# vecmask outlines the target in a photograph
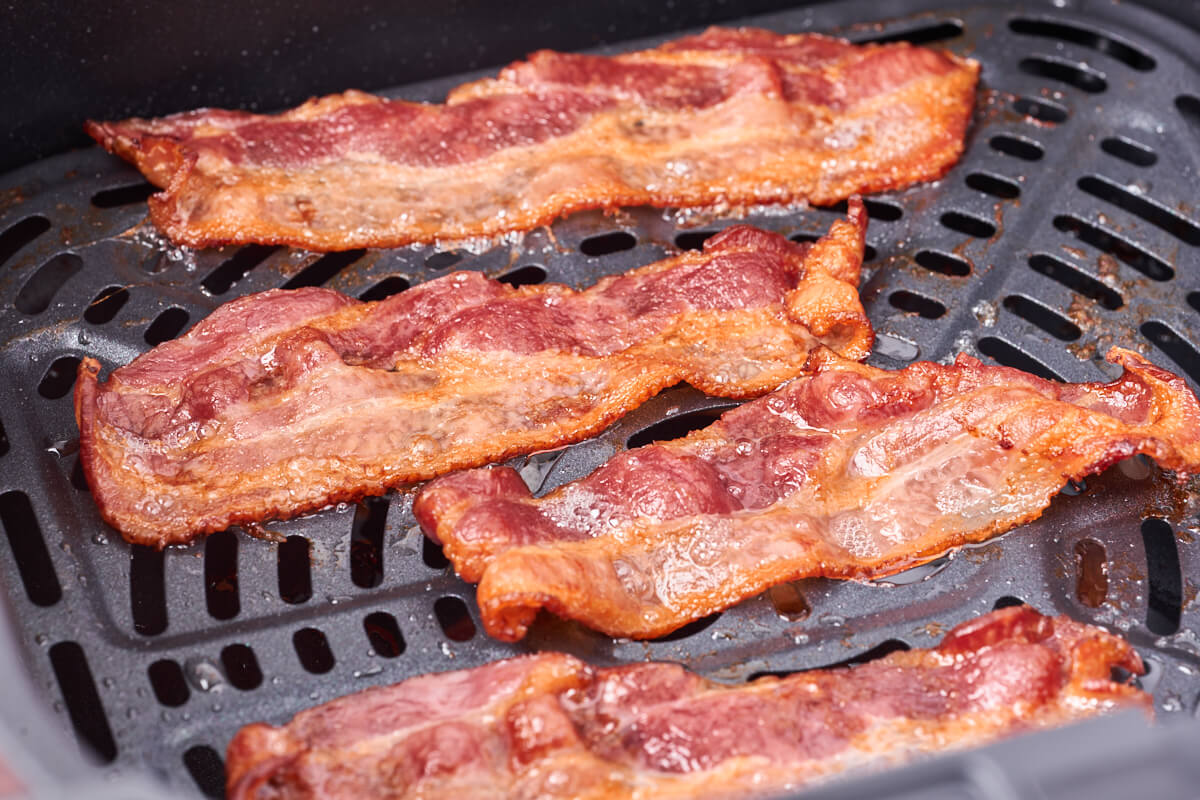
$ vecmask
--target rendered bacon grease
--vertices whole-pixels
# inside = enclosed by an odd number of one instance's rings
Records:
[[[535,500],[513,469],[499,467],[448,475],[425,486],[413,507],[425,533],[440,544],[462,578],[479,583],[477,597],[485,629],[495,638],[521,639],[541,607],[616,637],[657,637],[784,581],[813,576],[848,579],[879,578],[923,562],[965,543],[981,541],[1038,517],[1068,479],[1078,479],[1138,453],[1181,475],[1200,473],[1200,404],[1182,379],[1127,350],[1114,349],[1107,357],[1126,370],[1112,383],[1059,384],[962,355],[950,366],[923,362],[894,373],[843,360],[826,351],[814,353],[814,371],[769,395],[725,413],[717,422],[686,437],[620,453],[590,475]]]
[[[888,190],[941,177],[960,157],[979,71],[977,62],[903,43],[858,46],[819,35],[779,35],[761,29],[715,29],[640,52],[608,57],[541,51],[501,71],[498,77],[460,86],[440,105],[384,99],[355,91],[315,99],[276,117],[224,110],[199,110],[158,119],[87,123],[87,130],[102,146],[134,163],[163,192],[148,199],[152,220],[174,243],[195,246],[259,242],[332,250],[493,237],[540,226],[572,211],[633,205],[721,207],[800,202],[829,205],[856,193]]]
[[[824,781],[847,770],[877,769],[927,754],[978,746],[1014,733],[1058,725],[1128,706],[1151,711],[1150,696],[1111,677],[1114,667],[1141,675],[1143,662],[1125,641],[1100,629],[1059,617],[1045,617],[1026,606],[1001,609],[955,627],[934,649],[897,652],[863,665],[762,678],[738,687],[713,683],[672,663],[646,663],[599,669],[557,652],[523,656],[468,670],[417,677],[393,686],[366,690],[300,713],[280,728],[258,723],[243,728],[230,743],[226,762],[229,800],[336,800],[340,798],[621,798],[738,797],[772,794]]]
[[[685,253],[600,282],[583,292],[552,284],[514,288],[469,271],[448,275],[378,302],[364,303],[326,289],[274,290],[228,302],[178,340],[164,343],[98,382],[99,363],[88,357],[81,364],[75,397],[83,470],[102,514],[128,541],[161,547],[238,524],[287,517],[384,491],[395,485],[587,438],[668,385],[684,380],[711,394],[742,398],[765,393],[805,370],[808,352],[822,343],[858,360],[869,353],[873,335],[857,294],[866,223],[863,206],[856,198],[828,235],[810,246],[742,225],[709,239],[703,253]]]

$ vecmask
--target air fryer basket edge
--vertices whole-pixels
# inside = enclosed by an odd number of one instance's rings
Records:
[[[241,538],[156,556],[124,546],[99,523],[88,494],[72,487],[70,392],[59,394],[64,363],[88,353],[115,367],[149,346],[147,330],[186,326],[233,296],[278,285],[317,260],[305,254],[271,251],[226,288],[233,252],[176,252],[147,237],[117,238],[144,215],[144,203],[116,203],[141,182],[132,171],[94,148],[42,161],[11,174],[0,185],[23,198],[0,207],[0,232],[40,216],[50,225],[13,254],[0,276],[0,361],[9,380],[0,389],[0,416],[8,441],[0,447],[0,512],[8,538],[33,515],[57,589],[28,581],[40,558],[0,549],[0,569],[21,668],[6,657],[0,669],[54,705],[55,714],[32,702],[6,710],[0,750],[30,787],[53,797],[91,774],[51,753],[52,730],[73,724],[88,743],[115,750],[108,771],[129,784],[94,778],[99,792],[154,793],[137,774],[149,767],[181,791],[213,789],[213,754],[238,725],[256,719],[284,720],[298,709],[365,686],[478,663],[528,648],[564,647],[601,663],[650,657],[677,660],[720,680],[832,663],[894,643],[927,647],[949,626],[1010,597],[1122,630],[1152,664],[1146,683],[1166,719],[1196,714],[1200,616],[1192,602],[1200,571],[1191,524],[1174,531],[1155,520],[1181,495],[1135,469],[1112,470],[1075,495],[1063,495],[1041,521],[945,563],[939,575],[893,588],[811,581],[803,588],[813,613],[805,620],[782,620],[765,597],[753,599],[681,638],[651,643],[612,642],[555,622],[542,625],[518,648],[449,632],[464,611],[476,629],[471,591],[424,552],[405,495],[274,526],[308,550],[309,598],[282,591],[279,546]],[[876,251],[863,294],[882,340],[872,363],[898,368],[913,356],[938,359],[962,348],[1078,381],[1108,375],[1095,356],[1108,342],[1137,346],[1197,384],[1193,355],[1200,337],[1200,287],[1188,190],[1200,159],[1195,107],[1197,32],[1142,9],[1119,4],[978,5],[948,13],[934,2],[851,3],[781,12],[750,22],[782,30],[839,30],[857,39],[961,25],[943,44],[985,62],[984,93],[966,159],[941,183],[879,197],[868,239]],[[634,247],[591,258],[549,249],[544,232],[534,232],[518,247],[465,256],[457,266],[500,274],[532,263],[554,280],[580,285],[658,257],[686,231],[670,214],[639,209],[618,216],[584,215],[555,224],[555,239],[569,248],[617,229],[632,234]],[[723,403],[680,389],[661,396],[596,439],[568,449],[556,460],[517,461],[544,474],[544,489],[584,474],[633,436],[669,419],[681,426]],[[327,284],[355,295],[393,276],[414,283],[445,272],[421,250],[369,253]],[[1094,609],[1076,598],[1074,547],[1085,539],[1105,548],[1111,596]],[[1127,718],[1094,724],[1161,762],[1167,726],[1147,731]],[[751,216],[756,223],[796,236],[815,236],[834,216],[826,210]],[[1081,772],[1109,774],[1116,759],[1081,727],[1076,755]],[[1100,36],[1084,42],[1016,31],[1013,19],[1063,22]],[[319,629],[334,663],[326,672],[304,668],[296,634]],[[15,300],[43,269],[65,277],[43,310]],[[181,703],[150,681],[148,666],[172,662],[184,682]],[[379,528],[383,575],[376,586],[350,563],[370,548]],[[1149,146],[1156,163],[1138,165],[1101,147],[1107,139]],[[1012,106],[1019,96],[1068,113],[1064,122],[1034,121]],[[364,620],[390,614],[403,639],[373,638]],[[993,145],[997,138],[1035,143],[1042,156],[1033,162]],[[395,92],[431,100],[459,78],[449,78]],[[111,286],[127,292],[107,323],[79,317],[84,309],[117,306]],[[90,680],[101,712],[89,715],[73,682]],[[921,252],[946,255],[943,272],[918,263]],[[999,748],[988,750],[1015,786],[1021,784]],[[987,192],[966,183],[978,173],[1000,180]],[[1063,62],[1103,74],[1102,92],[1084,69],[1062,72]],[[1156,775],[1185,775],[1189,765],[1177,760]],[[219,586],[233,574],[237,609]],[[855,18],[888,20],[878,25],[844,25]],[[954,275],[956,259],[971,265],[967,276]],[[939,760],[966,769],[967,756]],[[232,574],[205,566],[233,561]]]

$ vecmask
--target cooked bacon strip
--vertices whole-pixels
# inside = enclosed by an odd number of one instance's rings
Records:
[[[496,236],[536,228],[572,211],[628,205],[719,206],[800,202],[829,205],[859,192],[883,191],[941,177],[961,154],[980,66],[974,61],[902,43],[858,46],[818,35],[779,35],[763,30],[713,30],[641,52],[605,57],[540,51],[489,79],[457,87],[442,106],[390,100],[355,91],[319,98],[277,116],[204,109],[158,119],[87,123],[87,131],[107,149],[131,161],[163,192],[148,199],[153,221],[173,242],[195,246],[258,242],[332,250]]]
[[[596,798],[724,797],[773,794],[826,780],[848,770],[876,769],[928,754],[977,746],[1018,732],[1059,725],[1129,706],[1152,712],[1149,694],[1111,678],[1113,667],[1143,674],[1140,656],[1121,638],[1065,617],[1047,618],[1026,606],[996,611],[955,627],[936,648],[895,653],[856,667],[808,671],[783,678],[765,677],[735,688],[714,683],[671,663],[648,663],[597,669],[564,654],[544,653],[496,662],[470,670],[423,676],[389,687],[369,689],[302,712],[281,728],[257,723],[241,729],[227,748],[227,783],[229,800],[290,800],[383,797],[396,798],[531,797]]]
[[[815,373],[723,415],[719,421],[682,439],[623,452],[588,476],[536,500],[511,468],[493,468],[451,475],[427,484],[413,510],[426,533],[441,544],[460,576],[479,585],[477,595],[486,632],[504,641],[521,639],[541,607],[614,636],[645,638],[659,636],[783,581],[814,576],[849,579],[879,578],[923,562],[965,543],[981,541],[1038,517],[1063,485],[1139,452],[1182,474],[1200,472],[1200,404],[1182,379],[1127,351],[1114,348],[1108,359],[1125,367],[1122,377],[1110,383],[1060,384],[961,355],[953,366],[919,362],[900,372],[887,372],[817,352]]]
[[[163,344],[98,383],[99,363],[87,358],[80,365],[75,401],[84,473],[105,519],[131,541],[161,547],[236,524],[294,515],[446,472],[587,438],[660,390],[683,379],[709,393],[733,397],[758,395],[803,372],[808,352],[821,342],[859,360],[868,354],[873,334],[856,292],[867,217],[858,200],[816,245],[796,244],[779,235],[739,225],[707,241],[704,252],[680,255],[601,282],[581,293],[556,284],[513,288],[470,271],[453,274],[376,303],[363,303],[326,289],[272,290],[225,304],[181,339]]]

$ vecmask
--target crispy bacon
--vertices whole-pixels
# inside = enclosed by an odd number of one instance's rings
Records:
[[[772,794],[822,781],[848,770],[876,769],[926,754],[977,746],[1017,732],[1053,726],[1129,706],[1151,712],[1150,695],[1111,678],[1114,667],[1141,675],[1144,666],[1134,649],[1119,637],[1065,617],[1047,618],[1026,606],[999,610],[955,627],[934,649],[897,652],[863,665],[762,678],[738,687],[719,685],[667,662],[597,669],[561,653],[517,657],[469,670],[418,677],[390,687],[366,690],[300,713],[280,728],[258,723],[243,728],[228,745],[227,782],[229,800],[336,800],[342,798],[586,797],[591,798],[724,797]]]
[[[176,243],[198,246],[258,242],[332,250],[487,237],[531,229],[574,211],[627,205],[718,206],[799,202],[831,204],[859,192],[883,191],[941,177],[961,154],[980,66],[975,61],[902,43],[858,46],[818,35],[779,35],[759,29],[716,30],[614,58],[542,51],[501,71],[498,77],[460,86],[441,105],[389,100],[355,91],[315,99],[275,117],[234,111],[200,110],[152,120],[87,123],[87,131],[108,150],[133,162],[163,192],[149,198],[152,221]]]
[[[1182,379],[1125,350],[1115,349],[1108,356],[1126,372],[1112,383],[1060,384],[961,355],[953,366],[922,362],[892,373],[817,352],[814,373],[723,415],[719,421],[684,438],[622,452],[590,475],[535,500],[511,468],[491,468],[447,476],[428,484],[414,502],[417,518],[428,535],[441,544],[461,577],[479,584],[477,597],[486,631],[500,640],[518,640],[542,607],[614,636],[645,638],[659,636],[783,581],[812,576],[848,579],[878,578],[921,563],[965,543],[981,541],[1038,517],[1062,485],[1138,453],[1182,474],[1200,472],[1200,404]]]
[[[779,235],[739,225],[707,241],[704,252],[672,257],[578,292],[553,284],[513,288],[470,271],[453,274],[376,303],[363,303],[326,289],[272,290],[227,303],[180,339],[165,343],[98,383],[99,363],[87,358],[80,365],[75,401],[84,472],[104,518],[131,541],[161,547],[236,524],[290,516],[449,471],[587,438],[668,385],[685,380],[707,392],[736,398],[762,394],[803,371],[808,352],[821,342],[859,360],[869,353],[873,333],[856,293],[867,221],[862,205],[854,199],[849,214],[815,245],[793,243]]]

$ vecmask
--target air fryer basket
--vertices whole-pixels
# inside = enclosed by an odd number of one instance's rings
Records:
[[[1142,652],[1160,721],[1197,715],[1200,698],[1200,549],[1193,490],[1177,486],[1139,459],[1065,489],[1041,520],[987,543],[878,584],[808,580],[780,587],[656,641],[617,641],[544,617],[524,642],[508,646],[481,633],[471,587],[458,579],[415,527],[409,490],[268,527],[287,538],[280,545],[227,530],[191,547],[160,552],[127,545],[100,520],[79,469],[71,399],[76,366],[83,355],[97,356],[108,370],[181,332],[228,299],[267,288],[323,285],[374,300],[455,269],[479,270],[515,283],[558,281],[578,287],[702,242],[713,230],[743,219],[798,239],[814,239],[841,209],[754,212],[727,218],[645,209],[578,215],[482,253],[414,248],[324,255],[258,246],[193,252],[168,246],[144,220],[149,188],[134,170],[95,147],[42,160],[0,179],[0,527],[0,570],[19,666],[5,654],[0,672],[18,687],[31,675],[34,697],[6,702],[0,756],[32,788],[88,779],[60,755],[49,760],[43,713],[80,738],[109,776],[93,786],[95,796],[148,772],[182,795],[221,796],[223,748],[241,724],[285,720],[301,709],[359,689],[541,649],[563,649],[601,665],[645,659],[677,661],[718,680],[862,661],[900,648],[932,646],[953,624],[1015,601],[1118,630]],[[868,259],[862,293],[879,337],[870,363],[896,369],[916,359],[947,360],[960,350],[1062,381],[1100,380],[1117,374],[1102,358],[1111,345],[1131,347],[1200,386],[1200,213],[1192,203],[1200,161],[1200,34],[1144,9],[1119,3],[985,4],[949,11],[936,1],[913,0],[899,18],[851,24],[880,15],[879,3],[840,3],[743,20],[775,30],[835,32],[860,42],[902,39],[951,49],[983,62],[983,80],[966,155],[942,182],[869,198]],[[512,462],[543,491],[585,474],[620,448],[681,435],[708,422],[731,403],[676,386],[592,440]],[[1053,734],[1081,762],[1105,742],[1149,736],[1136,720],[1120,718]],[[992,749],[1006,770],[1037,763],[1036,750],[1018,740]],[[394,90],[395,96],[436,101],[469,74]],[[918,766],[919,784],[928,790],[942,772]],[[653,45],[658,39],[628,42],[612,51]],[[881,776],[899,798],[904,784]]]

